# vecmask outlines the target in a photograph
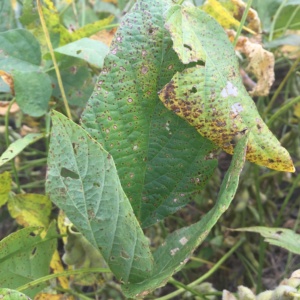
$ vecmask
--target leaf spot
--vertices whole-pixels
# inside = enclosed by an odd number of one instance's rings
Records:
[[[238,90],[237,87],[234,86],[231,82],[227,81],[227,83],[225,87],[221,92],[221,96],[225,98],[229,97],[230,96],[234,96],[235,98],[238,94]]]
[[[171,249],[170,252],[173,257],[176,253],[177,252],[181,249],[177,248],[173,248],[175,249]]]
[[[135,152],[138,148],[138,146],[136,145],[135,146],[134,144],[133,149]]]
[[[127,102],[128,100],[128,103],[132,103],[133,101],[133,99],[132,98],[128,98]]]
[[[70,177],[68,178],[75,179],[79,179],[79,175],[76,173],[64,167],[61,170],[61,171],[60,175],[65,178]]]
[[[184,44],[184,47],[190,50],[191,51],[192,51],[192,47],[186,44]]]
[[[189,240],[185,237],[183,237],[178,241],[183,245],[185,245],[188,241]]]
[[[231,106],[231,111],[232,111],[234,115],[238,115],[239,113],[243,111],[243,107],[240,103],[236,103]]]

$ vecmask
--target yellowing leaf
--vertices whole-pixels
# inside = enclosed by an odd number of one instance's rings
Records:
[[[12,217],[15,218],[18,223],[19,224],[25,227],[30,226],[41,226],[47,228],[49,224],[50,215],[52,206],[51,202],[49,198],[43,195],[35,194],[19,194],[14,196],[9,197],[8,206],[9,211]]]
[[[247,37],[239,36],[235,49],[245,54],[249,62],[246,70],[253,74],[258,80],[256,85],[252,91],[250,91],[250,95],[255,96],[267,96],[273,83],[275,79],[274,70],[275,61],[273,53],[263,49],[262,45],[255,43],[251,42]],[[231,30],[227,31],[229,38],[236,36],[235,33]]]
[[[50,294],[44,293],[41,293],[37,294],[34,298],[34,300],[65,300],[66,298],[67,297],[63,294]],[[73,299],[72,295],[71,297],[68,297],[68,300],[69,300]]]
[[[240,0],[227,0],[223,1],[211,0],[207,0],[201,8],[206,12],[212,16],[225,28],[238,28],[240,25],[240,20],[243,14],[246,7],[245,3]],[[249,28],[244,26],[243,29],[253,34],[256,32],[260,32],[260,21],[256,12],[252,9],[250,9],[247,16],[247,20],[249,21]]]
[[[53,253],[52,259],[50,263],[50,266],[53,271],[54,274],[58,273],[62,273],[64,270],[60,256],[57,250],[55,250],[54,255]],[[67,277],[58,277],[58,279],[62,288],[66,289],[69,287],[69,283]]]
[[[204,61],[205,65],[197,65],[175,75],[170,82],[161,90],[159,97],[166,107],[171,110],[194,126],[200,134],[212,141],[228,153],[232,154],[237,140],[248,131],[249,137],[246,158],[250,161],[276,170],[294,172],[294,167],[289,154],[270,131],[261,118],[253,101],[249,96],[243,85],[239,72],[238,62],[233,49],[224,31],[217,22],[201,10],[196,10],[192,7],[183,7],[176,5],[166,14],[166,26],[171,34],[174,49],[183,63]]]
[[[11,176],[9,172],[5,172],[1,174],[0,175],[0,207],[4,205],[7,201],[9,196],[9,192],[11,191]]]

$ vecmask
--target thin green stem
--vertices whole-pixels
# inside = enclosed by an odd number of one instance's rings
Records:
[[[240,238],[242,239],[237,243],[220,259],[209,271],[199,278],[187,286],[190,288],[195,286],[201,283],[208,278],[216,271],[217,271],[222,264],[240,247],[245,240],[245,238]],[[162,297],[155,299],[158,300],[165,300],[172,299],[176,296],[181,294],[186,290],[182,288],[180,288],[180,289]]]
[[[53,48],[51,42],[49,33],[47,28],[42,9],[41,0],[37,0],[37,7],[41,23],[45,37],[46,42],[52,59],[56,74],[59,86],[63,101],[66,111],[66,113],[69,119],[72,120],[71,112],[68,103],[63,85],[63,84],[61,76],[60,71],[57,64]]]
[[[280,225],[282,216],[285,209],[289,201],[295,190],[298,186],[298,184],[300,180],[300,174],[298,174],[298,175],[294,180],[292,186],[289,190],[289,191],[284,200],[274,224],[274,227],[278,227]]]
[[[237,30],[237,31],[233,44],[234,48],[236,46],[238,39],[244,26],[249,10],[252,4],[252,0],[249,0],[247,3],[246,7],[244,12],[239,26]]]
[[[185,0],[180,0],[176,3],[179,5],[182,5]]]
[[[267,123],[267,124],[269,128],[272,124],[278,117],[284,113],[293,106],[299,102],[300,102],[300,96],[297,97],[287,103],[283,104],[269,120]]]
[[[5,133],[6,147],[8,148],[10,144],[9,137],[9,114],[12,106],[15,102],[15,98],[12,100],[11,100],[8,106],[5,116]],[[12,169],[15,180],[17,187],[17,192],[20,193],[21,191],[21,190],[18,173],[16,167],[14,158],[13,160],[12,158],[11,163]]]
[[[175,287],[185,289],[183,290],[188,291],[194,295],[199,297],[204,300],[205,300],[205,299],[201,293],[196,290],[195,290],[188,286],[178,281],[173,278],[169,279],[168,283],[169,283],[175,286]]]
[[[264,242],[264,238],[262,237],[260,237],[259,250],[259,264],[258,273],[257,286],[256,290],[257,294],[261,292],[262,290],[262,285],[263,269],[265,261],[265,257],[267,244]]]
[[[285,25],[284,30],[283,28],[283,33],[281,34],[285,35],[286,31],[287,31],[291,24],[298,12],[300,8],[300,6],[298,5],[291,15],[288,21]]]
[[[16,290],[18,291],[22,291],[30,288],[37,285],[45,282],[54,278],[63,277],[73,275],[78,275],[88,273],[108,273],[112,272],[108,269],[104,268],[81,268],[83,269],[74,270],[70,270],[45,276],[30,282],[17,288]]]
[[[286,4],[288,0],[283,0],[281,4],[275,14],[273,18],[273,20],[271,26],[269,38],[269,42],[273,40],[274,30],[276,22],[282,10]]]
[[[286,75],[284,79],[282,81],[272,97],[264,112],[265,117],[266,115],[271,109],[274,103],[284,86],[291,75],[298,66],[300,62],[300,55],[295,62],[294,62],[289,71]]]

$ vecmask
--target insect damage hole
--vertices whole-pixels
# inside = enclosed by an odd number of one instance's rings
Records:
[[[68,178],[75,179],[79,179],[79,175],[76,173],[64,167],[61,170],[60,175],[65,178],[70,177]]]
[[[192,47],[186,44],[184,44],[184,47],[190,50],[191,51],[192,51]]]
[[[190,92],[195,94],[196,92],[197,94],[197,89],[198,88],[194,87],[190,90]]]

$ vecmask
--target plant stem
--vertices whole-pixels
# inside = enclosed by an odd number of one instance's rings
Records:
[[[232,255],[233,251],[234,252],[240,247],[245,240],[245,238],[241,238],[238,243],[237,243],[220,259],[209,271],[199,278],[193,282],[188,285],[186,285],[190,288],[195,286],[201,283],[209,277]],[[184,288],[180,288],[180,289],[162,297],[155,299],[158,300],[165,300],[172,299],[176,296],[183,293],[185,290]]]
[[[9,116],[10,110],[12,106],[15,102],[16,101],[15,98],[12,100],[11,100],[8,106],[5,116],[5,133],[6,147],[8,148],[10,144],[9,137]],[[17,187],[17,192],[20,193],[21,191],[21,189],[18,174],[15,164],[15,160],[13,159],[12,158],[11,163],[12,169],[15,180]]]
[[[269,120],[267,123],[268,126],[270,127],[273,122],[282,114],[284,113],[291,107],[297,103],[300,102],[300,96],[297,97],[285,104],[280,107],[276,112]]]
[[[236,46],[238,39],[244,26],[248,13],[249,10],[252,4],[252,1],[254,0],[248,0],[247,4],[245,9],[239,26],[236,34],[235,37],[233,44],[234,48]]]
[[[51,42],[49,33],[47,28],[42,9],[41,0],[37,0],[37,7],[40,19],[41,24],[42,26],[46,41],[53,63],[55,70],[60,90],[63,100],[66,111],[66,113],[69,119],[72,120],[71,112],[68,103],[63,85],[61,76],[56,60],[53,48]]]
[[[289,71],[286,75],[284,79],[282,81],[274,94],[271,99],[264,112],[265,117],[266,115],[271,109],[274,103],[284,86],[290,76],[294,71],[297,66],[298,68],[298,66],[300,62],[300,55],[295,62],[294,62]]]
[[[176,3],[179,5],[182,5],[185,0],[180,0]]]
[[[22,291],[30,288],[39,284],[47,281],[54,278],[63,277],[71,275],[75,275],[89,273],[108,273],[112,272],[108,269],[104,268],[82,268],[84,269],[73,270],[69,270],[64,272],[58,273],[53,274],[45,276],[30,282],[15,289],[18,291]]]

